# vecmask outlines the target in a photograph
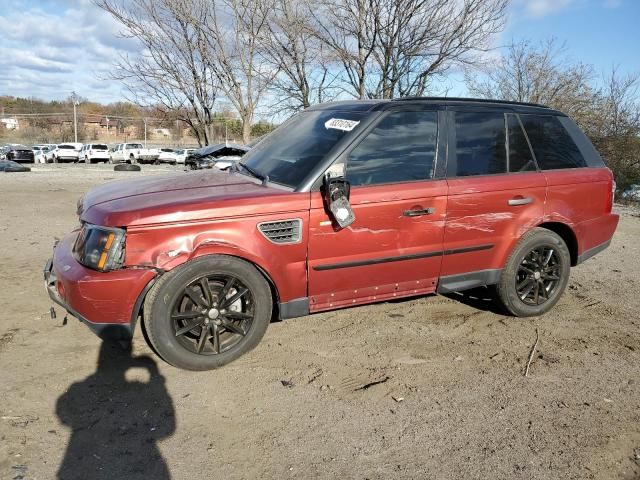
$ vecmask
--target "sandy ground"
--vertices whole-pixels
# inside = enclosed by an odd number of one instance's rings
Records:
[[[430,296],[327,313],[272,324],[261,344],[251,353],[219,371],[196,373],[177,370],[162,362],[148,348],[140,331],[136,331],[132,352],[102,343],[72,317],[64,327],[60,308],[56,320],[49,319],[50,302],[43,289],[42,270],[55,236],[61,236],[76,224],[75,202],[88,187],[116,178],[141,174],[112,172],[108,167],[40,166],[26,174],[0,174],[0,479],[100,478],[334,478],[381,479],[396,478],[473,479],[640,479],[640,215],[632,209],[625,209],[611,248],[573,270],[569,287],[557,307],[542,318],[518,319],[498,314],[484,289],[457,297]],[[541,337],[528,378],[522,374],[538,328]],[[147,173],[165,172],[173,167],[146,167]]]

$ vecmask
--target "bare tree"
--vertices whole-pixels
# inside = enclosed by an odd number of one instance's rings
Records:
[[[573,62],[565,55],[566,49],[565,44],[559,44],[554,38],[536,45],[527,41],[511,44],[506,50],[500,61],[485,73],[467,72],[466,79],[467,86],[471,94],[482,97],[545,104],[558,109],[574,117],[583,123],[587,122],[598,92],[591,86],[595,75],[591,66]]]
[[[203,28],[212,16],[213,4],[207,0],[96,0],[97,5],[108,13],[121,24],[123,36],[137,40],[141,46],[141,53],[135,56],[123,55],[116,65],[111,77],[124,83],[130,99],[141,106],[163,107],[167,118],[182,121],[188,125],[200,144],[208,144],[210,140],[214,106],[218,90],[218,78],[210,64],[211,53]]]
[[[454,2],[446,0],[395,0],[390,2],[383,2],[384,7],[381,11],[377,46],[374,56],[378,79],[373,96],[384,98],[392,98],[397,96],[424,95],[434,77],[443,75],[454,67],[477,65],[485,60],[484,53],[491,49],[490,39],[503,28],[508,0],[466,0]]]
[[[313,35],[306,4],[301,0],[276,0],[262,39],[262,49],[264,57],[279,73],[274,77],[269,90],[275,97],[270,104],[275,113],[297,111],[308,107],[315,103],[321,103],[334,97],[334,85],[335,76],[330,70],[326,50],[316,36]]]
[[[214,6],[209,20],[202,27],[211,57],[209,63],[225,95],[237,111],[242,123],[242,136],[245,143],[251,139],[251,126],[257,109],[278,70],[262,56],[262,40],[273,5],[272,0],[223,0],[219,5]]]
[[[483,60],[483,53],[489,51],[491,37],[503,28],[508,0],[461,0],[454,2],[447,0],[313,0],[319,2],[310,4],[311,17],[315,20],[316,34],[332,51],[335,58],[344,70],[346,90],[357,98],[389,98],[412,95],[423,95],[428,89],[430,81],[453,67],[476,65]]]
[[[613,172],[620,192],[625,190],[632,184],[640,184],[640,74],[620,74],[618,69],[614,67],[603,79],[603,84],[598,95],[598,100],[594,105],[590,123],[587,130],[593,142]]]
[[[375,46],[378,30],[378,17],[381,0],[309,0],[308,7],[309,16],[313,19],[313,26],[316,37],[331,51],[331,56],[341,69],[342,89],[357,98],[362,99],[368,98],[366,84],[368,71]]]

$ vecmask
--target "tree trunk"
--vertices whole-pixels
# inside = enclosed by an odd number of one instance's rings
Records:
[[[250,142],[251,138],[251,119],[249,118],[243,117],[242,120],[242,131],[243,143],[246,144]]]

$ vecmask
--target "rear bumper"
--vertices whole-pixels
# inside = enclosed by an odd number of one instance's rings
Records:
[[[580,223],[576,227],[577,238],[581,239],[580,244],[580,249],[577,261],[577,265],[599,253],[608,247],[617,227],[619,220],[619,215],[614,213],[610,213],[588,221]]]
[[[130,338],[147,287],[156,275],[155,271],[147,269],[126,269],[110,272],[100,272],[89,269],[78,263],[72,255],[72,247],[78,232],[72,232],[59,242],[54,249],[54,255],[47,263],[44,270],[45,287],[51,299],[87,326],[102,338]]]

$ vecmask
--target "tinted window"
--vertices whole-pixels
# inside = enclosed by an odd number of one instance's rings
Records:
[[[521,119],[530,141],[539,167],[543,170],[584,167],[586,164],[578,148],[557,117],[553,116],[529,115],[520,115]]]
[[[509,151],[509,159],[508,163],[510,172],[516,172],[535,171],[536,167],[529,145],[517,117],[512,114],[507,114],[508,137]]]
[[[350,154],[347,162],[346,177],[352,185],[364,185],[432,179],[436,152],[437,130],[437,112],[425,111],[427,112],[397,112],[387,115]]]
[[[455,132],[456,140],[457,176],[464,176],[506,173],[505,119],[504,113],[469,113],[455,112]]]
[[[100,150],[108,150],[107,145],[103,144],[94,144],[90,146],[91,149]]]
[[[242,163],[248,166],[259,174],[269,176],[270,181],[294,187],[299,184],[345,135],[353,134],[358,130],[360,122],[363,118],[363,114],[359,112],[351,112],[327,110],[301,112],[287,121],[266,137],[248,152],[244,157]]]

